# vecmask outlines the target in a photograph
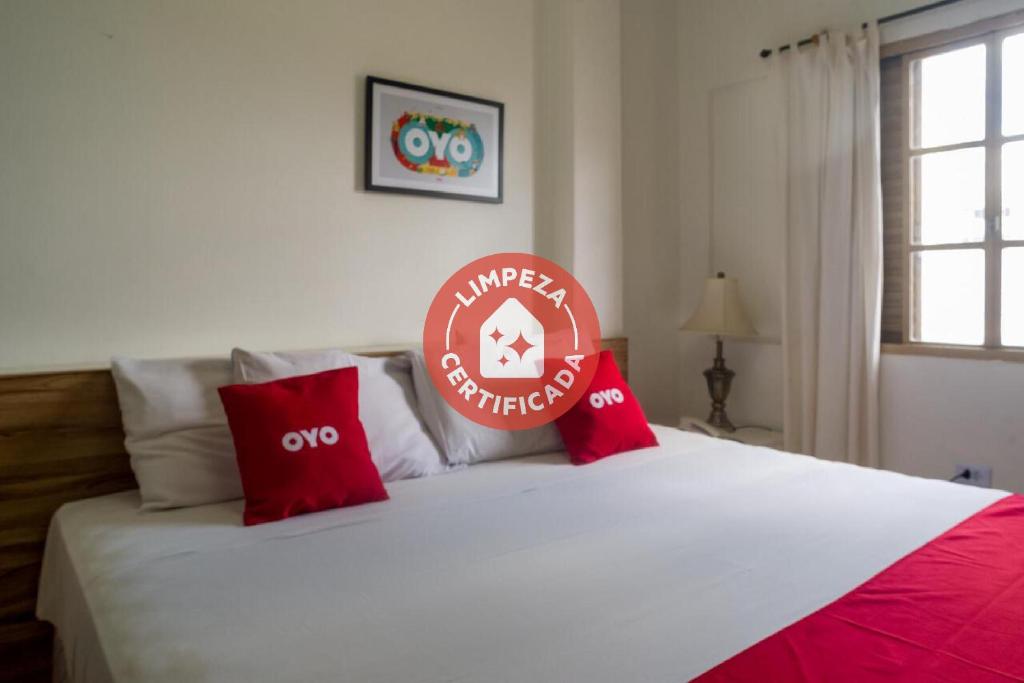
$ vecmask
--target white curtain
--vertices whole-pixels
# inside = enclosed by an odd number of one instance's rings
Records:
[[[784,428],[786,450],[865,465],[878,466],[878,389],[882,262],[879,127],[879,61],[877,25],[870,25],[862,35],[850,37],[840,33],[822,34],[816,47],[784,52],[779,59],[786,91],[788,227],[786,239],[783,338],[784,360]]]

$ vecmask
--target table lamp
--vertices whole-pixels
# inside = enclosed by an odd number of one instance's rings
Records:
[[[708,422],[713,427],[730,432],[735,430],[725,411],[725,404],[735,372],[727,368],[723,356],[722,336],[755,337],[757,332],[749,320],[739,295],[737,279],[727,278],[723,272],[718,272],[716,277],[706,279],[702,299],[696,310],[680,329],[686,331],[715,335],[716,355],[712,366],[703,372],[712,402],[712,407]]]

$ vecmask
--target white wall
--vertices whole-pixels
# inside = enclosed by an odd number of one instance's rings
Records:
[[[916,356],[882,355],[881,406],[884,466],[917,475],[940,478],[951,478],[957,464],[985,464],[993,467],[994,486],[1020,492],[1024,491],[1024,365],[1009,362],[956,360]]]
[[[623,277],[621,199],[621,89],[620,0],[575,0],[576,17],[573,41],[575,52],[573,86],[575,101],[573,110],[575,234],[572,272],[588,292],[598,311],[605,336],[618,335],[623,331]]]
[[[536,192],[537,252],[569,269],[587,290],[598,312],[604,336],[618,335],[623,332],[621,185],[620,74],[621,64],[619,0],[537,0],[538,107]]]
[[[759,48],[793,42],[823,28],[855,30],[862,21],[919,5],[916,0],[716,0],[679,0],[678,15],[680,93],[681,242],[684,254],[692,250],[704,259],[683,260],[679,294],[680,317],[690,312],[700,297],[702,277],[721,269],[740,278],[743,296],[764,339],[756,343],[734,341],[725,345],[728,362],[738,372],[728,410],[735,423],[781,426],[782,364],[780,344],[781,242],[785,227],[785,207],[778,202],[778,176],[784,156],[776,131],[780,124],[777,96],[770,79],[770,63],[758,57]],[[1024,364],[884,356],[882,367],[882,466],[909,473],[946,478],[952,476],[954,462],[994,465],[996,486],[1024,491],[1024,420],[1020,419]],[[680,413],[704,416],[709,403],[700,370],[709,365],[711,346],[705,338],[683,336],[680,343]],[[905,22],[888,24],[882,37],[933,30],[1022,6],[1021,0],[968,0],[951,7],[945,18],[933,12],[911,30]]]
[[[652,421],[675,425],[678,419],[679,370],[676,355],[680,324],[678,294],[680,269],[688,261],[698,261],[704,269],[704,255],[680,248],[679,209],[679,164],[673,153],[678,143],[678,112],[679,106],[676,61],[676,8],[674,0],[631,0],[622,4],[622,195],[625,328],[630,340],[630,383]]]
[[[424,313],[437,286],[458,267],[489,252],[534,250],[535,236],[535,120],[538,104],[536,3],[493,0],[307,0],[293,4],[271,0],[196,0],[115,2],[111,0],[49,0],[0,4],[0,369],[104,362],[112,354],[151,356],[222,353],[237,344],[263,348],[404,343],[419,340]],[[368,73],[503,101],[506,106],[504,204],[494,205],[362,192],[363,88]],[[618,171],[602,170],[599,177],[578,173],[577,204],[600,210],[602,249],[593,259],[579,258],[586,279],[611,264],[609,279],[593,282],[595,302],[610,333],[621,332],[621,274],[618,270]],[[586,53],[598,65],[618,66],[618,0],[575,0],[597,11],[584,27],[603,40]],[[617,107],[596,124],[611,137],[604,152],[585,160],[603,169],[618,169]],[[584,92],[584,101],[618,105],[618,71],[612,71],[608,93]],[[592,83],[595,75],[581,66],[579,79]]]
[[[573,0],[557,0],[550,2],[538,0],[536,15],[536,43],[537,125],[535,229],[537,253],[558,263],[568,270],[572,270],[575,216],[575,196],[574,173],[575,160],[573,79],[576,53],[575,42],[564,37],[572,34],[575,21],[575,10]]]

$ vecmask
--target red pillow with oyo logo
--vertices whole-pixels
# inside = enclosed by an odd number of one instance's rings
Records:
[[[583,465],[620,452],[659,445],[651,430],[640,405],[623,378],[610,351],[600,352],[598,367],[589,388],[572,408],[555,421],[573,464]]]
[[[358,368],[351,367],[262,383],[230,385],[218,389],[232,434],[245,497],[244,523],[250,526],[306,513],[388,499],[388,495],[371,457],[363,427],[358,416]]]

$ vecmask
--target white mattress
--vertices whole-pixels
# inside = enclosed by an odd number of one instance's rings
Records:
[[[840,596],[1005,493],[830,463],[657,427],[662,446],[574,468],[559,453],[479,465],[450,474],[389,484],[392,501],[243,528],[240,501],[183,510],[141,513],[135,491],[66,504],[55,516],[48,540],[37,613],[57,626],[73,680],[132,682],[264,681],[399,682],[684,681]]]

